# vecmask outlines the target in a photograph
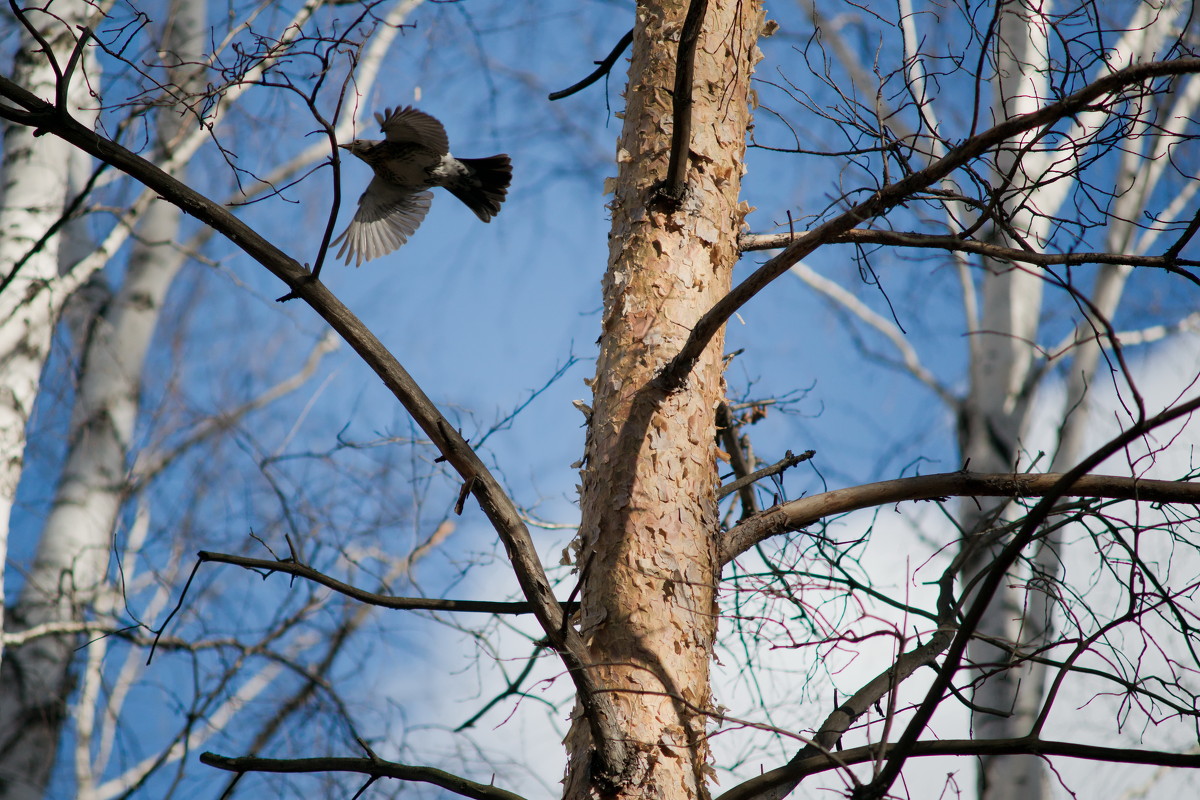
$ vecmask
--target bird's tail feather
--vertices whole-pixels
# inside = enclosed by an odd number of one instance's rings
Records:
[[[463,158],[458,160],[468,168],[467,174],[456,180],[446,183],[444,187],[465,204],[484,222],[489,222],[492,217],[499,213],[501,203],[505,200],[512,176],[512,166],[509,156],[501,154],[489,157],[473,159]]]

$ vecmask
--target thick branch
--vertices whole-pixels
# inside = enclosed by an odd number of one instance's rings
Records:
[[[974,635],[999,586],[1007,579],[1008,570],[1033,539],[1060,498],[1076,493],[1076,486],[1092,477],[1087,474],[1106,460],[1150,432],[1177,419],[1190,416],[1200,408],[1200,397],[1167,409],[1151,418],[1142,418],[1084,459],[1070,471],[1060,476],[1024,518],[1020,529],[997,555],[976,589],[974,599],[964,615],[935,679],[898,740],[886,763],[869,785],[855,789],[854,800],[878,800],[886,795],[923,732],[948,691],[957,672],[968,644]],[[1196,502],[1193,497],[1181,502]]]
[[[831,491],[789,502],[764,511],[727,531],[719,544],[722,562],[727,563],[756,544],[773,535],[801,529],[826,517],[865,508],[907,501],[938,500],[950,497],[1042,497],[1055,490],[1063,474],[978,474],[957,472],[897,479]],[[1075,481],[1060,494],[1067,496],[1134,500],[1138,501],[1195,505],[1200,504],[1200,482],[1149,480],[1121,476],[1085,475]]]
[[[483,784],[431,767],[406,765],[375,758],[341,758],[335,757],[296,759],[275,759],[252,757],[228,757],[208,752],[200,754],[200,761],[208,766],[236,773],[259,772],[295,774],[326,772],[352,772],[379,778],[390,778],[407,781],[429,783],[459,795],[477,800],[524,800],[523,796],[487,784]]]
[[[367,591],[341,581],[304,564],[289,560],[261,559],[199,550],[197,557],[202,562],[224,563],[268,573],[277,572],[301,577],[331,589],[348,597],[370,605],[397,610],[426,610],[518,615],[534,613],[534,606],[528,602],[481,601],[392,596]],[[565,614],[573,613],[578,607],[578,602],[565,602],[560,604]]]
[[[369,365],[465,481],[472,483],[473,493],[502,540],[519,583],[552,647],[560,654],[581,698],[603,767],[618,774],[625,761],[625,746],[616,727],[611,698],[600,693],[588,669],[589,661],[585,645],[578,633],[564,622],[565,617],[549,583],[529,533],[515,507],[493,475],[390,352],[361,321],[303,267],[223,208],[146,160],[85,127],[1,74],[0,96],[24,108],[18,121],[52,134],[130,175],[194,218],[215,229],[288,285],[292,295],[307,302]],[[0,105],[0,116],[11,116],[8,109]]]
[[[659,378],[661,389],[674,392],[681,386],[713,336],[733,314],[760,291],[821,245],[834,241],[864,221],[882,215],[977,158],[990,149],[1018,135],[1051,125],[1064,118],[1091,108],[1103,98],[1153,78],[1200,72],[1200,58],[1182,58],[1174,60],[1136,64],[1109,74],[1064,98],[1035,111],[1008,119],[983,132],[971,137],[928,166],[880,188],[867,199],[818,227],[798,236],[783,252],[769,260],[717,303],[697,322],[682,349],[663,370]]]
[[[1200,754],[1138,750],[1121,747],[1106,747],[1070,742],[1037,740],[1030,737],[998,740],[936,740],[916,742],[911,749],[910,756],[952,756],[1019,755],[1056,756],[1108,762],[1190,768],[1200,768]],[[892,754],[895,744],[873,744],[837,752],[835,757],[818,754],[761,774],[725,792],[716,800],[772,800],[779,797],[780,787],[794,784],[805,777],[852,764],[867,763]]]

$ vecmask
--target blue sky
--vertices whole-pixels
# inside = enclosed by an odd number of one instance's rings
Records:
[[[582,417],[571,401],[587,399],[599,326],[600,282],[607,257],[604,178],[612,175],[625,62],[604,82],[552,105],[544,95],[582,78],[630,26],[630,2],[594,2],[544,9],[518,4],[472,2],[423,6],[389,60],[385,81],[361,101],[369,112],[411,102],[443,120],[455,154],[471,157],[507,151],[513,158],[515,183],[500,215],[486,226],[450,195],[437,191],[432,210],[413,239],[398,252],[357,269],[327,262],[322,278],[377,334],[472,441],[530,397],[572,356],[580,360],[489,441],[484,455],[520,503],[551,522],[573,522],[576,473],[569,466],[583,451]],[[952,419],[932,394],[908,377],[864,357],[860,342],[887,353],[887,346],[787,275],[744,308],[729,329],[727,350],[745,348],[728,373],[731,392],[758,398],[799,394],[791,413],[773,413],[751,431],[758,456],[771,462],[787,451],[818,450],[813,464],[796,469],[786,484],[790,496],[911,473],[956,470]],[[278,547],[287,528],[254,466],[266,452],[296,456],[286,486],[299,497],[320,499],[323,488],[346,504],[326,514],[348,530],[322,532],[347,548],[377,537],[401,550],[447,515],[459,487],[454,480],[412,481],[436,470],[428,447],[413,454],[401,445],[337,455],[332,478],[320,459],[299,457],[336,448],[338,438],[358,442],[412,434],[408,418],[354,355],[345,348],[326,359],[318,378],[286,401],[254,417],[221,455],[248,477],[222,485],[204,463],[186,464],[153,495],[168,533],[184,483],[194,476],[214,479],[210,508],[197,513],[195,540],[241,546],[262,555],[245,533],[252,528]],[[186,399],[168,408],[180,419],[255,394],[265,379],[294,371],[325,326],[295,301],[282,308],[272,300],[284,287],[226,243],[216,241],[206,253],[220,268],[194,266],[176,290],[146,397],[152,408],[177,380]],[[865,284],[849,247],[816,252],[808,264],[852,289],[879,313],[894,316],[938,376],[961,391],[966,348],[952,274],[941,258],[879,255],[872,261],[881,289]],[[791,211],[797,220],[818,212],[849,186],[870,185],[869,170],[847,170],[845,159],[750,150],[744,198],[759,209],[749,218],[753,232],[772,231]],[[281,199],[267,200],[239,213],[301,262],[313,260],[329,207],[329,170],[320,170]],[[479,554],[498,555],[493,532],[470,503],[450,544],[416,570],[417,590],[478,598],[504,585],[497,567],[463,576],[461,567]],[[230,139],[246,168],[259,169],[307,145],[310,127],[282,92],[251,106],[255,119],[278,113],[297,124],[264,126],[259,141]],[[801,89],[829,99],[804,69],[809,30],[790,7],[777,9],[785,28],[766,48],[758,76],[777,85],[785,75]],[[32,531],[53,471],[55,437],[61,437],[65,391],[43,401],[34,469],[22,490]],[[378,626],[394,639],[381,649],[413,656],[415,674],[442,671],[434,652],[445,629],[423,620],[393,615]],[[1193,301],[1167,276],[1139,273],[1130,321],[1177,316]],[[764,104],[799,121],[806,149],[843,148],[829,128],[765,83],[757,85]],[[226,568],[207,575],[237,602],[264,603],[283,586]],[[344,163],[340,231],[369,175],[364,164]],[[788,134],[763,110],[756,117],[758,142],[787,146]],[[873,59],[881,35],[867,16],[853,39]],[[548,563],[554,564],[566,532],[535,532]],[[176,329],[183,334],[184,365],[169,365]],[[355,495],[356,481],[376,467],[385,478]],[[766,254],[748,254],[734,275],[743,278]],[[1060,302],[1048,324],[1062,326],[1071,306]],[[223,172],[197,178],[227,191]],[[377,134],[369,113],[358,136]],[[332,561],[336,548],[314,551]],[[384,684],[390,661],[375,676]],[[912,223],[901,210],[896,226]]]

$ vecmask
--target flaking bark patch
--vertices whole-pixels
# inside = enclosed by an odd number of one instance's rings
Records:
[[[665,396],[653,383],[658,372],[679,351],[697,319],[729,290],[739,230],[748,207],[738,199],[749,114],[749,76],[757,59],[756,34],[761,28],[761,10],[756,2],[710,2],[696,56],[687,192],[678,208],[666,209],[651,205],[670,158],[675,60],[687,2],[646,2],[639,5],[621,138],[617,148],[618,176],[611,184],[613,191],[609,265],[603,281],[604,312],[581,497],[582,518],[577,562],[582,576],[580,625],[601,684],[611,690],[632,755],[623,775],[605,784],[591,773],[589,728],[576,714],[566,741],[570,753],[565,796],[574,800],[588,797],[704,800],[712,772],[705,728],[712,703],[708,674],[716,626],[715,605],[717,507],[715,490],[718,483],[714,413],[724,394],[721,335],[715,338],[680,391]]]

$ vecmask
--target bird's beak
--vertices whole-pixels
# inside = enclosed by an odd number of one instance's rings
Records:
[[[346,149],[348,150],[350,146],[349,144],[340,144],[337,146],[341,149]]]

